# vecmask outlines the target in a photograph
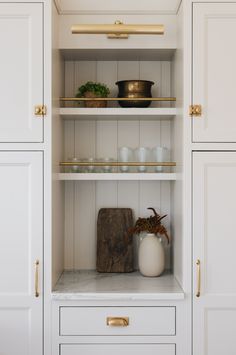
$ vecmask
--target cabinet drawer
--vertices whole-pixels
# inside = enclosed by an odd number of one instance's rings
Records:
[[[126,355],[176,355],[175,344],[115,344],[64,344],[60,346],[60,355],[76,355],[80,354],[85,355],[121,355],[119,354]]]
[[[66,336],[75,335],[134,335],[138,336],[145,335],[175,335],[176,313],[175,307],[60,307],[60,335]]]

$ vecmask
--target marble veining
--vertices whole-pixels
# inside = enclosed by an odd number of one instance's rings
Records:
[[[53,291],[52,295],[53,299],[61,299],[76,300],[81,299],[85,300],[94,299],[114,299],[121,300],[125,299],[130,300],[160,300],[183,299],[185,294],[172,274],[166,273],[162,276],[153,278],[143,277],[139,272],[124,274],[97,273],[96,271],[64,271]]]

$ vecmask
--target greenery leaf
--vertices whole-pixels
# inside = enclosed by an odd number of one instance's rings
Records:
[[[78,92],[77,92],[75,97],[84,97],[86,92],[91,92],[95,94],[95,96],[100,97],[106,97],[109,95],[110,91],[108,87],[104,84],[99,83],[90,81],[88,81],[88,82],[78,88]]]

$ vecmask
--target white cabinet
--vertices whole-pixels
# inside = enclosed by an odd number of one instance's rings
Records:
[[[235,186],[236,176],[236,152],[195,152],[193,160],[193,252],[194,274],[193,315],[193,331],[194,355],[204,354],[209,355],[219,355],[223,354],[236,355],[236,344],[235,340],[236,334],[236,284],[235,279],[236,261],[235,257],[236,243],[235,233],[236,227],[235,211],[236,203],[236,190]],[[195,297],[198,290],[198,280],[200,289],[200,297]],[[200,265],[195,264],[199,258]],[[199,266],[201,275],[199,279]]]
[[[0,355],[16,355],[20,354],[35,355],[42,355],[42,308],[43,300],[42,277],[43,271],[42,267],[43,259],[42,253],[43,249],[43,177],[42,172],[43,156],[42,152],[6,152],[0,151],[0,213],[1,217],[0,230],[0,341]],[[37,287],[39,294],[37,298],[36,295]],[[38,259],[39,265],[35,265]]]
[[[193,73],[192,100],[193,104],[201,104],[203,112],[201,117],[192,118],[192,136],[193,142],[236,142],[235,106],[236,96],[235,86],[236,78],[236,43],[233,38],[236,31],[236,3],[220,3],[193,3],[193,41],[192,45],[193,51]]]
[[[0,66],[0,102],[1,108],[0,131],[0,142],[43,142],[43,118],[34,115],[35,105],[43,105],[44,98],[43,77],[43,3],[5,3],[0,3],[0,45],[1,49]]]
[[[60,355],[76,355],[80,354],[87,355],[111,355],[109,354],[118,355],[122,354],[125,355],[144,355],[142,354],[151,355],[175,355],[176,353],[175,344],[136,344],[138,345],[130,344],[87,344],[66,344],[60,346]]]

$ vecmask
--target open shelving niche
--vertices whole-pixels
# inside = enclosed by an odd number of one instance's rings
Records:
[[[175,250],[165,244],[166,262],[166,273],[159,278],[144,278],[137,272],[129,274],[96,274],[96,221],[98,212],[101,207],[131,207],[135,218],[149,215],[147,207],[153,206],[159,213],[168,215],[164,223],[176,244],[181,228],[176,217],[176,209],[181,202],[175,200],[176,196],[180,197],[181,185],[181,141],[182,118],[174,104],[153,102],[150,108],[120,108],[117,103],[111,103],[109,108],[86,108],[68,104],[58,110],[58,119],[54,121],[54,167],[53,171],[55,200],[59,204],[55,210],[55,222],[59,219],[62,230],[56,227],[57,237],[53,239],[53,297],[59,299],[73,298],[78,299],[178,299],[183,298],[183,292],[175,278],[175,266],[173,262]],[[157,56],[157,62],[152,51],[149,59],[145,50],[144,60],[125,60],[125,52],[129,56],[129,50],[123,51],[119,59],[111,58],[104,53],[100,60],[79,52],[73,51],[73,57],[64,49],[62,59],[58,61],[56,86],[55,91],[58,97],[74,97],[77,87],[89,80],[103,82],[111,88],[111,95],[115,97],[118,92],[114,83],[118,80],[139,78],[153,81],[157,83],[152,89],[153,96],[178,96],[178,86],[175,82],[178,76],[176,68],[179,64],[172,50],[168,56]],[[149,173],[77,173],[60,172],[59,161],[65,161],[70,157],[109,157],[117,159],[118,148],[125,145],[134,148],[141,146],[153,147],[158,145],[166,146],[170,152],[170,160],[178,162],[175,172]],[[135,239],[134,247],[137,255],[138,243]],[[126,288],[132,282],[133,288]],[[137,268],[137,257],[134,264]]]

